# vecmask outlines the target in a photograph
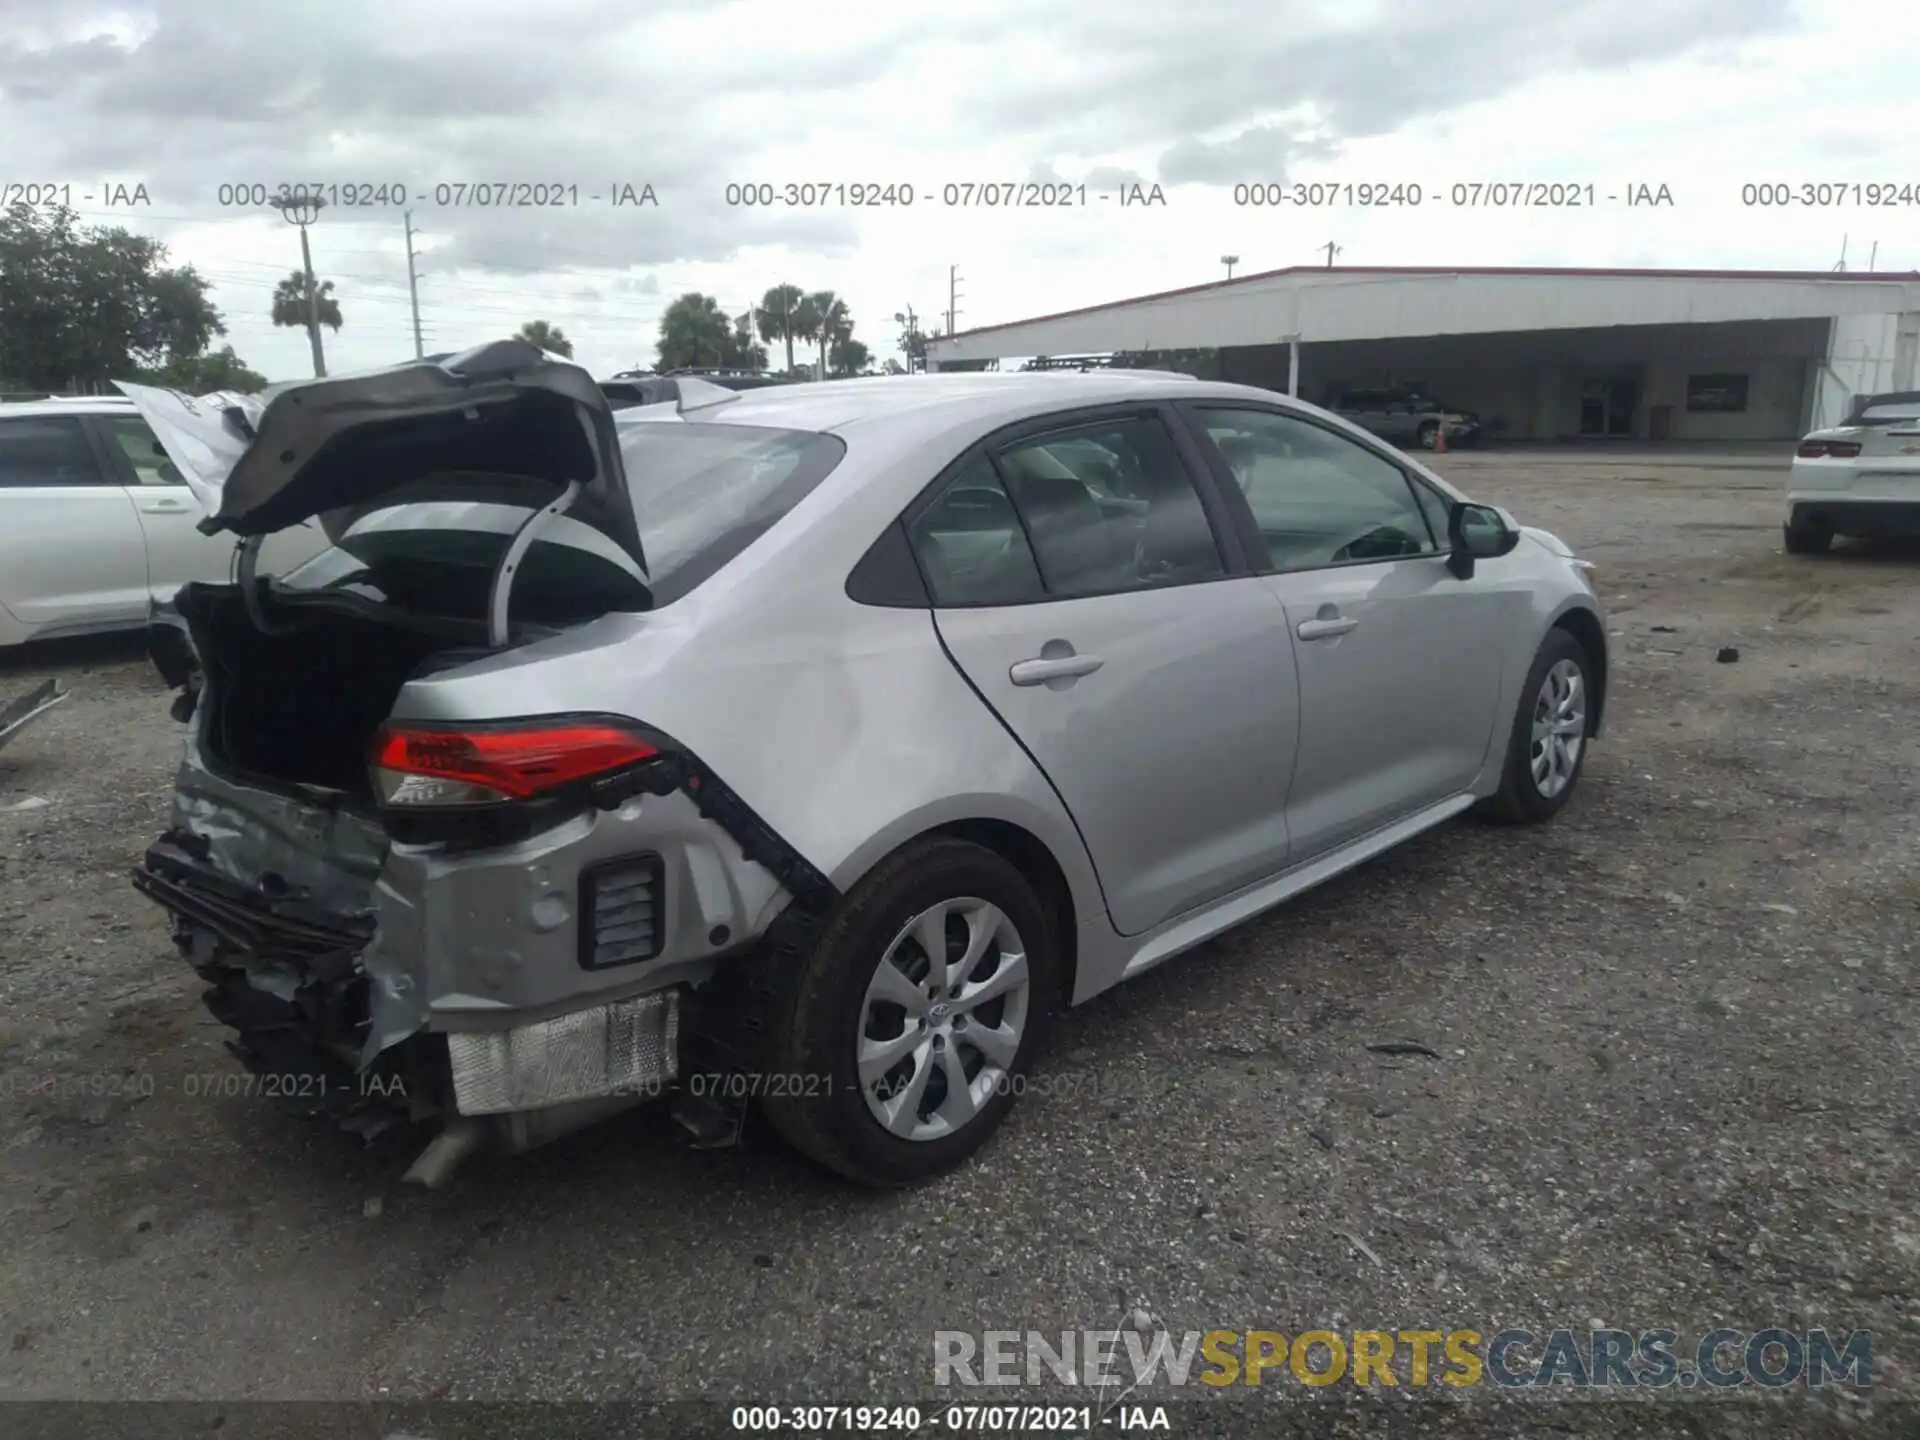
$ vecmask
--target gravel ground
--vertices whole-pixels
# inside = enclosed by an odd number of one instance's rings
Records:
[[[196,1077],[236,1073],[153,909],[125,878],[161,822],[177,740],[161,685],[129,642],[41,649],[0,663],[0,699],[60,672],[75,694],[0,757],[0,1399],[461,1399],[931,1402],[934,1329],[1098,1329],[1145,1305],[1172,1330],[1652,1327],[1873,1331],[1875,1393],[1778,1407],[1692,1397],[1605,1407],[1607,1434],[1634,1423],[1709,1435],[1810,1433],[1817,1422],[1892,1434],[1920,1413],[1920,1284],[1916,760],[1920,760],[1920,551],[1847,547],[1816,560],[1779,553],[1777,466],[1456,454],[1437,461],[1473,493],[1557,532],[1597,562],[1613,619],[1616,673],[1608,730],[1568,811],[1544,830],[1450,826],[1066,1017],[1038,1088],[979,1162],[933,1186],[895,1197],[850,1193],[756,1136],[732,1152],[689,1152],[656,1117],[636,1115],[519,1160],[479,1161],[444,1193],[400,1191],[407,1154],[367,1148],[245,1097],[208,1099]],[[1533,1410],[1560,1433],[1600,1433],[1599,1411],[1566,1403]],[[1181,1434],[1226,1424],[1192,1408],[1175,1416]],[[1407,1040],[1432,1053],[1387,1055],[1368,1047]]]

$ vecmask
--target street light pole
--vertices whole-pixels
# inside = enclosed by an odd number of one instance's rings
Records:
[[[1240,257],[1236,255],[1225,255],[1221,257],[1221,261],[1226,268],[1226,278],[1231,281],[1234,267],[1239,261]]]
[[[307,322],[315,376],[324,378],[327,374],[321,339],[317,283],[312,264],[307,227],[316,220],[324,202],[319,196],[300,191],[293,194],[279,206],[284,219],[299,226],[307,306]]]

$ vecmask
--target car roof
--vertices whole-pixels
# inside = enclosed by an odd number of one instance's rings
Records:
[[[985,372],[860,378],[800,383],[737,392],[738,398],[698,415],[700,421],[842,433],[878,422],[899,423],[921,416],[937,428],[970,422],[1009,422],[1050,411],[1150,399],[1195,398],[1208,394],[1275,399],[1270,392],[1201,380],[1172,372],[1100,371],[1096,372]]]
[[[36,400],[6,402],[0,403],[0,418],[16,418],[81,413],[96,411],[103,413],[136,413],[132,401],[123,396],[51,396]]]

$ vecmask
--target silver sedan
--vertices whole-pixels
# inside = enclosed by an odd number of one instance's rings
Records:
[[[334,546],[278,581],[189,585],[178,598],[179,643],[157,651],[190,716],[172,823],[139,872],[246,1057],[358,1128],[434,1117],[414,1177],[434,1184],[478,1144],[521,1148],[649,1098],[666,1097],[697,1136],[725,1139],[756,1109],[805,1155],[865,1183],[906,1184],[958,1163],[988,1139],[1020,1095],[1046,1020],[1465,810],[1516,823],[1550,820],[1573,795],[1606,698],[1609,648],[1589,568],[1555,537],[1467,499],[1432,472],[1326,412],[1267,391],[1159,374],[922,376],[730,392],[682,378],[672,399],[613,413],[585,372],[505,342],[451,358],[295,386],[223,429],[162,392],[130,392],[226,528],[249,544],[320,515]]]

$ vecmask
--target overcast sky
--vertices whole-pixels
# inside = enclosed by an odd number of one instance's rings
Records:
[[[738,312],[775,282],[839,291],[869,346],[891,355],[904,307],[939,326],[957,264],[960,330],[1223,277],[1221,255],[1238,254],[1238,273],[1315,263],[1390,264],[1831,268],[1845,250],[1851,268],[1920,269],[1920,33],[1893,0],[1247,0],[892,3],[669,5],[637,0],[162,0],[0,0],[0,184],[69,183],[84,217],[154,233],[210,278],[240,355],[276,380],[311,372],[304,334],[268,323],[270,288],[299,263],[297,232],[275,214],[221,205],[223,184],[389,186],[386,205],[333,209],[310,231],[316,271],[335,282],[347,324],[326,340],[333,369],[383,364],[412,355],[399,187],[410,192],[428,352],[492,339],[535,317],[558,323],[597,373],[651,362],[659,312],[673,295],[698,288]],[[1417,207],[1236,207],[1235,184],[1419,184]],[[910,185],[911,207],[730,208],[728,184]],[[1890,182],[1910,190],[1905,206],[1815,209],[1743,206],[1743,183]],[[1452,207],[1452,186],[1498,180],[1594,185],[1599,207],[1551,211]],[[1087,183],[1088,203],[1055,210],[951,207],[944,188],[1033,179]],[[578,205],[476,210],[437,203],[436,187],[499,181],[578,186]],[[1631,208],[1604,198],[1641,185],[1670,191],[1671,206]],[[1160,186],[1165,205],[1120,206],[1117,185]],[[107,209],[114,183],[146,186],[145,208]],[[658,205],[614,206],[620,185]]]

